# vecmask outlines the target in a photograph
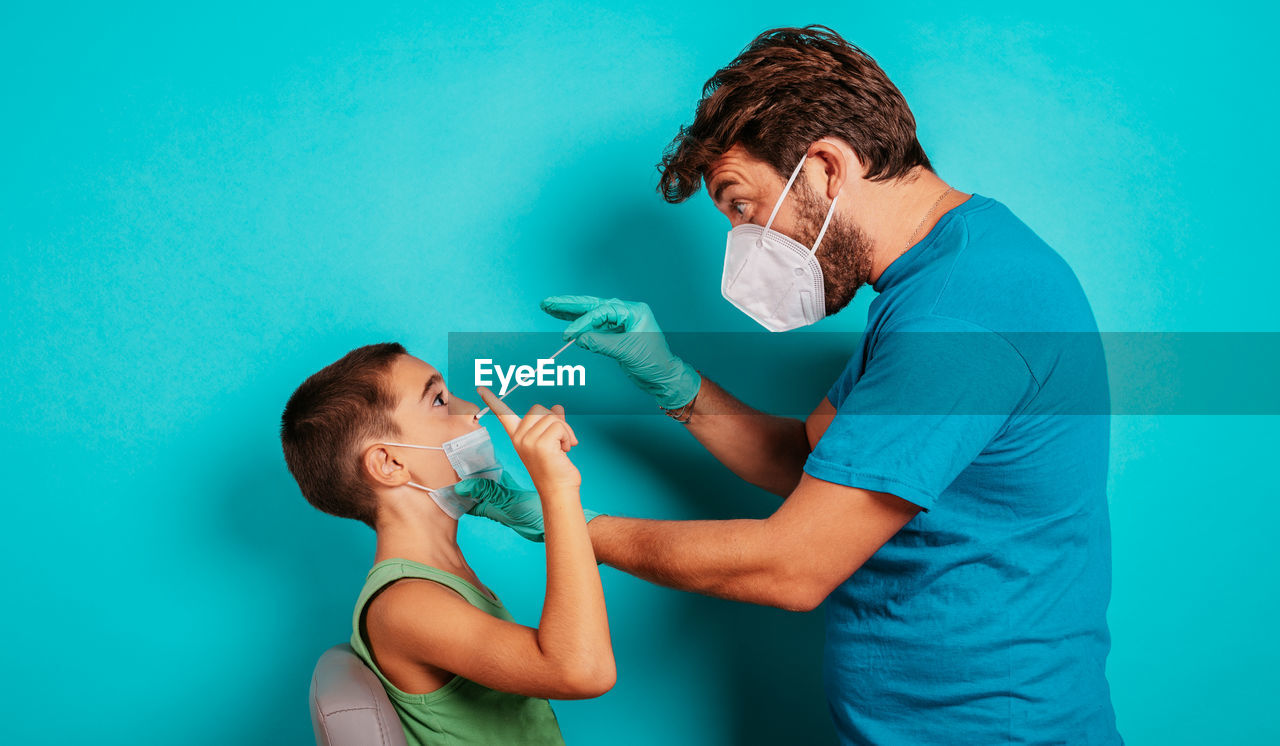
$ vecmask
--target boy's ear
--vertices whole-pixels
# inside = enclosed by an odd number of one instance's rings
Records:
[[[366,449],[362,462],[367,477],[372,480],[375,485],[389,488],[402,486],[410,480],[408,469],[383,445],[375,444]]]

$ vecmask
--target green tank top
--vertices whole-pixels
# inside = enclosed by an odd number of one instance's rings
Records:
[[[547,700],[493,690],[457,675],[438,690],[423,694],[410,694],[399,689],[386,678],[375,663],[366,639],[365,608],[380,591],[401,578],[421,578],[439,583],[452,589],[473,605],[491,615],[507,621],[515,621],[499,600],[491,600],[470,583],[448,572],[406,559],[392,558],[377,563],[371,569],[355,606],[351,644],[356,653],[381,681],[400,719],[409,744],[453,745],[474,744],[564,744],[556,718]]]

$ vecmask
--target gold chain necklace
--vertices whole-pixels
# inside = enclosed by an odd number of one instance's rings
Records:
[[[940,204],[955,188],[949,186],[948,189],[942,193],[916,227],[906,245],[905,249],[909,249],[915,244],[915,237]]]

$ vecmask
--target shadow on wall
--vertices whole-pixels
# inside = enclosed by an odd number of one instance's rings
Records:
[[[719,685],[712,704],[722,703],[730,720],[728,743],[754,745],[789,743],[819,744],[836,742],[822,683],[821,659],[824,635],[823,611],[801,614],[679,592],[677,613],[656,622],[658,639],[686,639],[698,651],[706,665],[714,666]],[[741,481],[722,466],[676,425],[663,416],[639,417],[633,416],[596,423],[593,433],[610,442],[617,457],[651,470],[664,486],[664,500],[679,507],[679,514],[642,517],[692,519],[758,518],[772,513],[780,499]]]
[[[220,727],[251,735],[246,742],[306,744],[314,740],[308,713],[308,689],[313,666],[324,649],[349,639],[352,603],[372,561],[373,533],[361,523],[337,519],[315,510],[302,498],[284,465],[272,420],[271,441],[240,445],[223,465],[221,490],[224,500],[215,519],[221,525],[229,553],[248,558],[250,563],[269,578],[270,595],[255,612],[254,647],[260,657],[254,670],[240,683],[249,690],[241,693],[235,724],[225,723]],[[264,407],[261,411],[277,414],[281,407]]]
[[[623,155],[628,145],[611,144],[584,150],[550,178],[530,210],[548,216],[547,235],[531,238],[527,251],[538,259],[528,263],[524,284],[536,295],[533,302],[552,294],[585,294],[649,302],[664,332],[724,327],[722,321],[737,322],[736,311],[721,299],[720,289],[725,233],[730,225],[702,192],[685,205],[667,205],[656,192],[657,175],[650,159],[639,160]],[[613,184],[616,190],[603,196],[598,189],[583,189],[583,184]]]

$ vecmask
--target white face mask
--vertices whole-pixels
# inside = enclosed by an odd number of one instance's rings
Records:
[[[770,331],[781,332],[814,323],[825,316],[825,301],[822,269],[815,255],[830,223],[839,194],[833,200],[812,249],[770,228],[782,203],[797,177],[807,154],[795,168],[764,227],[753,224],[742,224],[731,229],[728,234],[722,282],[722,295],[733,305]]]
[[[457,474],[460,481],[469,478],[482,478],[499,481],[503,473],[503,467],[496,457],[487,430],[481,428],[445,442],[440,446],[428,446],[390,442],[381,442],[380,444],[418,449],[443,451],[450,464]],[[476,504],[476,500],[458,495],[454,489],[456,483],[437,489],[429,488],[410,480],[407,485],[426,492],[441,509],[456,521]]]

